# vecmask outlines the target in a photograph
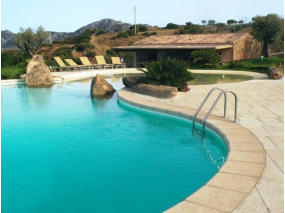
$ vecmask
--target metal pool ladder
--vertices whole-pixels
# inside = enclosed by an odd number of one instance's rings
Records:
[[[205,131],[206,121],[209,116],[222,96],[224,96],[224,118],[226,117],[227,101],[227,93],[231,93],[234,96],[235,100],[234,123],[235,121],[236,123],[237,111],[237,105],[238,99],[236,93],[230,90],[224,90],[220,88],[216,87],[215,87],[211,89],[201,104],[195,114],[193,119],[192,130],[192,134],[196,133],[202,136],[202,140],[204,139],[205,135]],[[201,110],[208,99],[215,90],[219,90],[220,92],[211,107],[207,113],[204,117],[202,125],[202,130],[197,129],[195,123],[196,125],[196,120],[197,116]]]

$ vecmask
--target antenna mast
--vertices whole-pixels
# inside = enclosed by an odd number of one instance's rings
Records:
[[[135,32],[135,36],[136,34],[136,7],[134,7],[134,24],[135,30],[134,28]]]

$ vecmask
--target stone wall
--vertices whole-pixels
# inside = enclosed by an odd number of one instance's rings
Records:
[[[237,40],[233,43],[233,59],[234,61],[238,61],[246,59],[257,58],[261,55],[262,49],[260,42],[259,42],[253,38],[253,36],[249,34],[246,34],[246,35]]]

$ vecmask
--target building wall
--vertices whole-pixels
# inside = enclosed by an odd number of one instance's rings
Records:
[[[261,45],[258,41],[254,39],[252,35],[248,34],[233,42],[233,60],[236,61],[242,60],[246,59],[257,58],[261,55],[262,50],[262,46]]]
[[[228,62],[233,61],[233,48],[226,48],[228,49],[224,49],[218,50],[218,51],[220,55],[222,63],[223,62]]]

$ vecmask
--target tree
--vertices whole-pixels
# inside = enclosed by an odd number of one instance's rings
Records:
[[[43,44],[47,43],[48,39],[49,36],[47,32],[45,32],[43,27],[40,26],[36,31],[36,32],[30,28],[24,29],[25,28],[20,28],[20,32],[17,35],[15,41],[15,43],[19,49],[25,52],[29,55],[31,56],[35,55]]]
[[[267,57],[269,56],[269,45],[273,43],[280,32],[281,30],[281,23],[282,19],[276,14],[269,14],[266,16],[257,16],[253,18],[252,19],[252,35],[258,40],[262,42],[263,42],[263,51],[262,51],[264,56]]]
[[[229,19],[228,21],[227,19],[227,24],[230,25],[236,24],[237,22],[237,21],[233,19]]]
[[[217,28],[217,30],[216,28],[217,32],[221,32],[225,31],[225,28],[226,24],[222,23],[218,23],[216,24]]]
[[[166,29],[178,29],[179,27],[179,26],[173,23],[168,23],[165,28]]]
[[[178,33],[179,34],[195,34],[202,33],[203,31],[203,29],[198,25],[196,25],[190,22],[187,22],[185,27],[184,28],[179,30]]]
[[[244,21],[243,20],[239,20],[238,23],[240,24],[244,24]]]
[[[212,26],[215,25],[216,21],[214,20],[208,20],[208,25]]]
[[[206,20],[202,20],[201,22],[204,26],[207,22]]]

